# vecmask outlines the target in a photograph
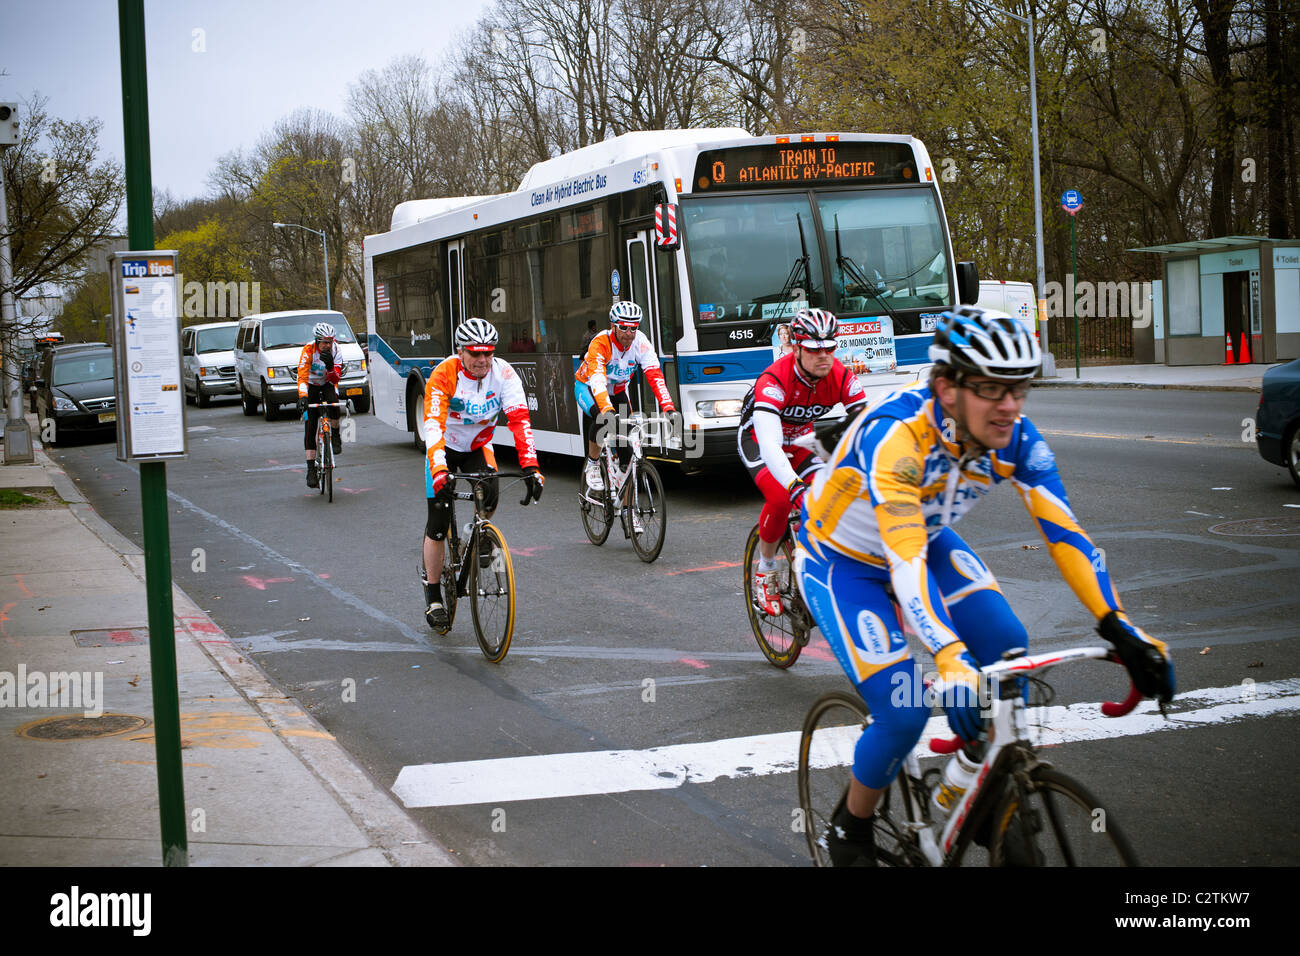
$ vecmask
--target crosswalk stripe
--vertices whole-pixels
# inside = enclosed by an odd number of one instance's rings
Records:
[[[684,784],[795,772],[800,733],[796,731],[636,750],[614,750],[543,755],[404,766],[391,789],[407,808],[418,808],[506,802],[678,788]],[[1167,720],[1149,700],[1128,716],[1114,719],[1102,716],[1098,704],[1076,704],[1065,707],[1030,708],[1028,717],[1035,744],[1045,746],[1207,726],[1300,711],[1300,678],[1256,684],[1249,681],[1236,685],[1192,691],[1180,695]],[[945,717],[935,716],[928,721],[918,747],[922,756],[933,756],[927,748],[931,738],[951,736]]]

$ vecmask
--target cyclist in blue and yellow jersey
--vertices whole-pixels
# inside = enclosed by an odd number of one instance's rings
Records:
[[[920,737],[936,696],[957,736],[973,742],[983,734],[977,668],[999,660],[1004,651],[1029,644],[1026,629],[1015,616],[989,569],[950,526],[995,485],[1008,480],[1020,495],[1068,586],[1099,622],[1098,631],[1114,645],[1140,693],[1169,701],[1175,690],[1174,672],[1166,646],[1138,629],[1124,612],[1100,551],[1093,545],[1073,514],[1050,448],[1021,410],[1042,357],[1037,342],[1013,317],[964,305],[945,314],[929,352],[934,365],[929,382],[886,396],[851,422],[808,491],[795,567],[807,604],[840,663],[868,705],[873,719],[858,741],[847,798],[835,811],[825,840],[835,865],[875,864],[871,819],[877,802]],[[930,694],[919,693],[922,675],[904,640],[903,622],[933,654],[939,678]]]

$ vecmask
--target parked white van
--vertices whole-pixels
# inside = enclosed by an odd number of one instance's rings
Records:
[[[240,321],[235,346],[235,359],[237,386],[245,415],[254,416],[261,403],[266,421],[276,420],[279,405],[295,404],[298,398],[297,371],[303,347],[314,340],[313,329],[317,323],[326,322],[334,327],[341,357],[344,363],[344,374],[338,388],[341,399],[351,400],[358,415],[368,412],[370,407],[370,388],[364,354],[346,318],[341,312],[320,310],[297,310],[247,316]]]
[[[977,303],[979,307],[1003,311],[1018,319],[1030,332],[1036,329],[1036,297],[1033,286],[1026,282],[995,280],[981,280],[979,298]]]
[[[189,326],[181,330],[182,382],[186,402],[195,401],[200,408],[208,408],[212,395],[237,395],[234,344],[239,323],[234,321]]]

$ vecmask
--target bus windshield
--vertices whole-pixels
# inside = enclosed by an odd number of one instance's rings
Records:
[[[822,263],[808,193],[699,198],[682,204],[699,323],[773,320],[805,306],[824,307]]]
[[[940,309],[952,304],[944,237],[935,196],[929,189],[906,189],[837,191],[817,194],[817,204],[831,262],[831,310],[838,314],[875,313],[917,308]]]
[[[946,244],[935,192],[923,187],[802,192],[780,195],[700,197],[684,201],[682,207],[699,324],[771,320],[801,307],[823,307],[844,315],[888,314],[907,309],[939,310],[953,303]],[[829,259],[829,279],[824,278],[820,251],[823,247]]]

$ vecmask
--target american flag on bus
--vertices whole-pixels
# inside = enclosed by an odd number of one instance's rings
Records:
[[[376,303],[376,309],[380,312],[385,312],[390,310],[390,304],[386,289],[385,283],[377,283],[375,287]]]

